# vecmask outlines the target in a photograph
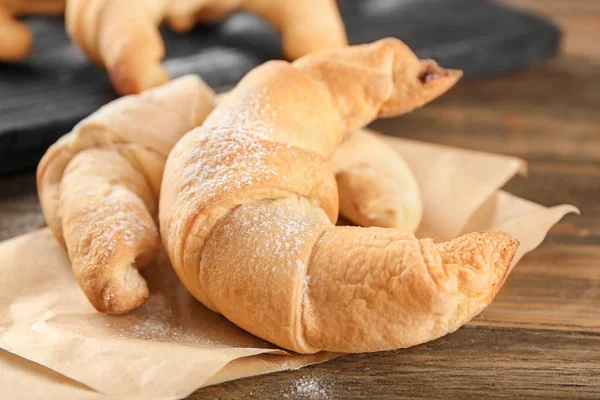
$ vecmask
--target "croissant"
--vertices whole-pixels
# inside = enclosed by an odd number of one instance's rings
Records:
[[[40,162],[37,175],[40,200],[46,219],[55,236],[67,250],[77,279],[85,294],[96,309],[109,314],[121,314],[131,311],[143,303],[149,295],[146,284],[138,272],[156,257],[160,244],[155,221],[158,205],[158,197],[166,157],[177,140],[192,128],[201,124],[216,102],[213,91],[195,76],[186,76],[141,94],[128,96],[110,103],[79,124],[68,134],[51,147]],[[380,179],[385,176],[413,176],[400,158],[388,164],[366,165],[372,186],[380,189],[359,198],[353,185],[342,191],[345,195],[358,198],[352,204],[358,204],[361,210],[346,217],[356,222],[366,219],[361,213],[363,201],[370,204],[399,191],[398,184],[412,197],[419,196],[418,185]],[[352,168],[346,165],[356,159],[365,159],[364,149],[355,146],[355,138],[375,143],[377,152],[390,152],[386,145],[369,133],[358,133],[340,147],[339,169],[360,174],[361,168],[353,163]],[[413,219],[418,217],[419,204],[404,205],[402,198],[397,203],[389,204],[388,212],[393,216],[413,207]],[[383,223],[403,223],[395,220],[386,221],[379,219]],[[346,182],[340,182],[341,190],[346,186]]]
[[[74,42],[97,64],[106,68],[116,91],[122,94],[137,93],[167,81],[169,76],[160,63],[165,53],[164,45],[157,26],[166,19],[175,30],[189,30],[197,21],[221,19],[238,9],[254,13],[267,20],[282,33],[284,52],[287,57],[293,59],[317,50],[341,47],[347,44],[345,30],[335,0],[303,1],[283,0],[92,0],[68,0],[66,12],[67,31]]]
[[[0,61],[18,61],[23,59],[29,54],[32,44],[32,33],[26,25],[18,21],[16,17],[24,15],[39,14],[58,15],[63,13],[65,6],[65,0],[0,0]]]
[[[57,239],[67,250],[76,279],[92,305],[99,311],[111,314],[121,314],[132,310],[143,304],[148,296],[147,284],[138,272],[155,258],[161,246],[156,222],[158,199],[165,160],[172,147],[184,133],[201,124],[212,108],[214,92],[197,77],[188,76],[139,95],[121,98],[103,107],[75,127],[72,132],[62,138],[49,149],[40,162],[37,172],[37,183],[41,206],[47,222]]]
[[[311,54],[292,63],[274,60],[252,70],[216,107],[202,126],[186,134],[175,146],[167,158],[159,206],[160,230],[165,249],[179,278],[196,299],[242,328],[281,347],[301,353],[311,353],[323,350],[342,352],[376,351],[406,347],[429,341],[456,330],[489,304],[506,278],[518,241],[502,231],[476,232],[439,245],[428,239],[418,239],[408,231],[385,228],[335,227],[338,211],[337,187],[330,160],[344,138],[377,117],[397,115],[411,111],[447,91],[459,78],[461,72],[443,69],[431,61],[420,61],[403,42],[387,38],[370,44]]]

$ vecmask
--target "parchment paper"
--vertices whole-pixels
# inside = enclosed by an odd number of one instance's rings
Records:
[[[0,347],[19,356],[0,351],[0,397],[15,399],[36,397],[35,393],[52,393],[56,398],[101,399],[89,387],[113,399],[175,399],[184,397],[200,387],[242,377],[299,367],[332,358],[337,354],[325,353],[309,356],[292,355],[239,329],[222,317],[211,312],[191,297],[179,283],[164,256],[144,273],[152,293],[146,305],[130,315],[119,317],[106,316],[95,312],[77,286],[67,258],[48,230],[44,229],[0,243]],[[387,137],[387,141],[406,159],[420,183],[425,203],[423,224],[416,235],[445,240],[473,230],[504,229],[522,241],[517,258],[539,245],[552,225],[567,213],[577,211],[573,206],[544,207],[497,190],[525,165],[519,159]],[[59,373],[49,370],[24,359],[33,361]]]

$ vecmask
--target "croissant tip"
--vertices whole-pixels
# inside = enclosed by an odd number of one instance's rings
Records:
[[[451,241],[440,244],[440,248],[446,264],[453,264],[478,265],[481,272],[485,271],[487,285],[486,290],[489,296],[493,298],[507,278],[510,271],[515,254],[519,244],[518,240],[513,237],[509,234],[503,231],[481,231],[464,235]]]
[[[93,306],[100,312],[111,315],[122,315],[130,312],[138,308],[143,305],[149,296],[149,291],[145,280],[139,273],[139,271],[131,266],[128,266],[126,275],[122,281],[113,278],[106,282],[100,293],[99,299],[92,301]]]
[[[32,48],[33,37],[31,33],[28,29],[21,29],[23,30],[18,30],[11,35],[12,32],[7,34],[8,37],[5,39],[5,43],[10,43],[7,49],[2,49],[2,60],[8,62],[19,62],[24,60],[30,55]]]
[[[146,90],[163,84],[169,81],[169,76],[160,63],[148,65],[144,68],[143,73],[132,74],[133,68],[130,64],[124,62],[117,65],[113,68],[109,68],[109,76],[114,87],[117,92],[122,95],[138,94]]]
[[[454,85],[463,75],[462,70],[448,69],[442,67],[432,60],[425,60],[420,62],[422,67],[418,78],[421,83],[426,86],[446,86],[448,89]]]
[[[106,293],[101,304],[93,304],[97,311],[110,315],[118,316],[126,314],[138,308],[144,304],[149,296],[147,291],[146,293],[124,294]]]
[[[501,231],[498,231],[493,233],[498,236],[500,240],[500,242],[495,252],[495,259],[496,259],[494,267],[496,274],[496,285],[501,286],[506,279],[511,268],[512,263],[518,247],[520,243],[516,238],[505,232]]]

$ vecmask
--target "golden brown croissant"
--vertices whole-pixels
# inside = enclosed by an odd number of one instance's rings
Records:
[[[56,15],[60,15],[64,11],[65,5],[65,0],[0,0],[0,61],[18,61],[23,59],[30,53],[32,42],[32,36],[31,32],[27,26],[16,19],[18,16],[35,14]]]
[[[459,328],[488,305],[503,283],[518,242],[503,231],[473,233],[439,245],[398,229],[343,227],[333,225],[338,217],[338,194],[330,160],[344,137],[378,117],[396,115],[416,109],[449,89],[460,78],[460,72],[442,69],[432,61],[420,61],[402,42],[390,38],[371,44],[312,54],[293,62],[271,61],[251,71],[217,106],[202,126],[184,135],[168,156],[160,198],[159,219],[163,243],[176,272],[189,291],[205,305],[251,333],[288,349],[307,354],[321,350],[345,352],[374,351],[410,346],[440,337]]]
[[[145,89],[162,84],[170,78],[160,63],[165,54],[164,45],[157,26],[165,19],[177,30],[190,29],[196,21],[220,19],[238,9],[249,11],[264,18],[282,33],[285,55],[293,59],[313,51],[344,46],[347,42],[344,28],[334,0],[304,1],[282,0],[96,0],[68,0],[66,13],[67,29],[72,39],[96,64],[106,67],[114,87],[121,94],[138,93]]]
[[[37,179],[39,197],[47,223],[59,241],[66,247],[77,280],[93,306],[100,311],[111,314],[120,314],[133,310],[144,302],[148,295],[147,285],[137,271],[155,258],[160,247],[160,241],[155,220],[164,163],[171,148],[183,134],[201,123],[212,108],[214,92],[196,77],[189,76],[136,96],[124,97],[105,106],[77,125],[70,134],[63,137],[48,150],[38,166]]]
[[[68,135],[52,146],[42,160],[38,169],[38,186],[41,203],[48,223],[58,240],[67,248],[78,282],[94,307],[100,311],[112,314],[126,313],[142,304],[148,295],[145,283],[136,271],[153,260],[159,247],[159,240],[154,220],[165,158],[177,140],[194,126],[200,125],[214,105],[213,92],[196,77],[187,76],[137,96],[130,96],[113,102],[83,121]],[[359,204],[359,212],[347,216],[357,223],[365,219],[360,211],[371,209],[360,202],[377,203],[377,197],[387,198],[398,191],[398,184],[407,187],[404,183],[384,179],[388,175],[405,176],[410,174],[402,160],[395,163],[368,166],[371,183],[382,190],[357,197],[355,185],[345,189],[346,182],[340,182],[341,193],[358,198],[353,204]],[[352,144],[356,141],[350,139],[340,147],[339,169],[359,171],[361,166],[355,164],[354,159],[364,159],[363,151]],[[403,198],[391,206],[392,214],[406,208]],[[418,196],[418,187],[407,188],[408,197]],[[378,141],[370,133],[361,133],[362,140]],[[377,152],[390,152],[383,143],[378,142]],[[352,168],[345,165],[352,162]]]

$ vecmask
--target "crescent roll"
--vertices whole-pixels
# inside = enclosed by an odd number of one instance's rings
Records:
[[[162,240],[171,263],[184,285],[199,301],[247,331],[284,348],[301,353],[311,353],[323,350],[342,352],[377,351],[412,346],[453,332],[486,307],[504,282],[518,242],[508,234],[498,231],[472,233],[441,244],[428,239],[418,239],[409,231],[387,228],[335,227],[338,214],[338,190],[330,159],[348,136],[377,117],[394,116],[414,110],[448,90],[459,78],[461,72],[443,69],[432,61],[420,61],[405,44],[395,39],[386,39],[370,44],[310,54],[292,63],[274,60],[254,69],[220,102],[201,127],[191,130],[177,143],[167,158],[159,205],[159,220]]]
[[[173,146],[183,134],[202,123],[216,102],[213,92],[196,76],[183,77],[139,95],[132,95],[112,102],[80,123],[68,134],[49,149],[38,166],[38,191],[43,211],[49,226],[61,244],[66,247],[77,279],[85,294],[96,309],[109,314],[123,314],[141,305],[148,296],[147,286],[138,272],[155,258],[160,246],[156,223],[158,200],[165,159]],[[358,223],[366,218],[359,212],[370,207],[361,205],[363,201],[370,204],[398,192],[398,183],[405,189],[404,193],[408,198],[418,196],[418,186],[408,187],[405,182],[382,179],[387,175],[403,177],[411,174],[401,159],[396,162],[369,168],[371,184],[382,191],[358,197],[355,186],[340,182],[340,192],[357,199],[352,204],[359,204],[360,211],[346,217]],[[352,138],[340,146],[339,169],[357,171],[355,160],[364,158],[361,154],[364,150],[354,145]],[[364,132],[356,135],[368,141],[373,139],[380,147],[372,149],[383,154],[393,151],[371,134]],[[393,204],[399,211],[407,209],[403,200]]]
[[[347,44],[346,34],[335,0],[303,1],[283,0],[68,0],[66,14],[67,30],[74,42],[98,65],[106,68],[115,89],[121,94],[139,93],[143,90],[166,82],[170,78],[160,63],[165,53],[164,44],[157,28],[164,19],[176,30],[190,30],[197,21],[222,19],[238,9],[254,13],[271,23],[282,35],[285,55],[291,59],[319,50],[341,47]]]
[[[108,104],[81,122],[67,135],[51,146],[40,162],[37,172],[38,193],[46,221],[58,240],[67,250],[76,279],[92,305],[99,311],[110,314],[123,314],[142,305],[148,296],[148,289],[145,281],[138,272],[155,258],[160,248],[160,242],[156,221],[158,200],[165,160],[172,147],[184,133],[201,124],[212,108],[214,92],[197,77],[188,76],[139,95],[125,97]]]

